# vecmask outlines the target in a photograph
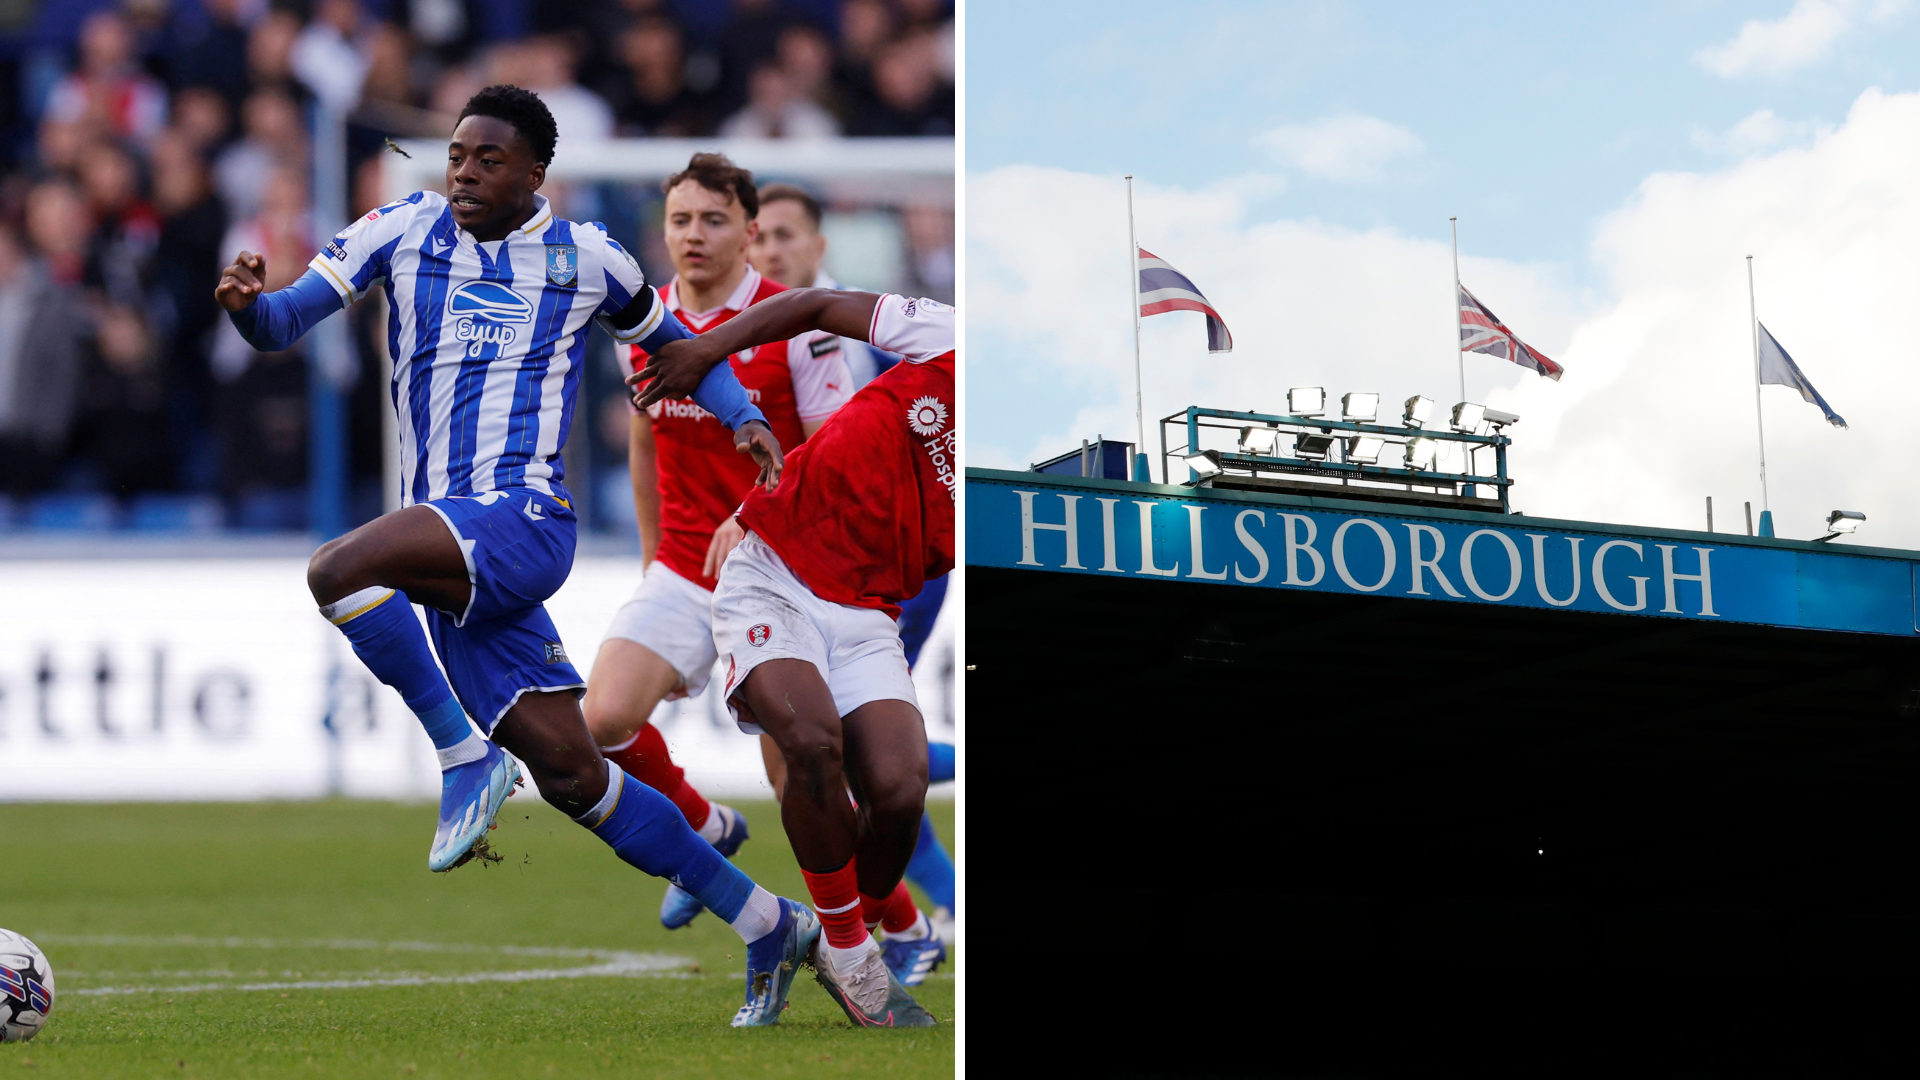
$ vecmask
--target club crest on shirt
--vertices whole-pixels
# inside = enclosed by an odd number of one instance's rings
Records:
[[[750,644],[756,647],[764,646],[771,637],[771,627],[767,624],[757,624],[750,627],[747,632],[747,637]]]
[[[938,398],[931,396],[923,396],[913,401],[909,409],[907,420],[910,427],[915,433],[923,437],[930,437],[938,434],[945,425],[948,418],[948,409]]]
[[[547,279],[552,285],[563,286],[572,284],[577,276],[577,246],[570,244],[545,244]]]

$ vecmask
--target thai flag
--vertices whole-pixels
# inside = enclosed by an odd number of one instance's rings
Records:
[[[1209,352],[1231,352],[1232,339],[1224,322],[1210,303],[1190,280],[1163,260],[1142,248],[1137,250],[1140,315],[1144,317],[1177,310],[1198,311],[1206,316]]]
[[[1461,284],[1459,292],[1461,350],[1480,352],[1506,359],[1556,381],[1560,379],[1564,369],[1557,363],[1522,341]]]

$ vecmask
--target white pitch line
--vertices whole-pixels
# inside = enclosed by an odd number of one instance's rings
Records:
[[[94,996],[146,993],[191,993],[220,990],[263,991],[306,989],[339,989],[531,981],[596,977],[680,977],[676,969],[690,967],[695,962],[684,957],[619,950],[416,942],[383,942],[355,939],[290,941],[273,939],[221,938],[42,935],[42,942],[100,946],[249,948],[256,949],[318,949],[498,954],[502,955],[595,958],[601,963],[569,968],[548,968],[438,975],[411,974],[349,979],[279,981],[241,984],[208,983],[161,986],[92,987],[65,991],[69,995]]]

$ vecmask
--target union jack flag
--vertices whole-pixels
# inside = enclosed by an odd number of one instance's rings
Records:
[[[1562,366],[1522,341],[1464,286],[1459,285],[1461,350],[1478,352],[1496,356],[1534,370],[1542,376],[1558,381],[1564,370]]]

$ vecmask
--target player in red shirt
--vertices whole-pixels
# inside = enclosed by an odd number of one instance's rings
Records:
[[[589,728],[606,756],[638,779],[673,799],[698,833],[729,857],[747,837],[746,821],[730,807],[709,803],[686,779],[648,718],[661,701],[700,695],[716,662],[711,625],[712,591],[720,565],[742,534],[731,515],[757,476],[753,462],[736,451],[729,431],[689,397],[674,397],[634,412],[630,424],[630,463],[645,568],[641,584],[614,618],[594,663],[583,707]],[[786,287],[764,277],[747,264],[746,252],[757,231],[758,196],[751,173],[718,154],[701,153],[665,184],[665,242],[677,276],[661,295],[667,309],[697,334],[710,330]],[[798,445],[850,397],[853,387],[837,335],[808,331],[779,342],[738,350],[731,367],[784,446]],[[660,919],[669,930],[684,925],[703,908],[679,887],[668,887]],[[636,348],[632,360],[638,370],[647,354]]]
[[[954,309],[931,300],[807,288],[781,293],[704,336],[666,345],[629,383],[652,382],[638,397],[642,406],[692,385],[730,352],[815,328],[865,340],[906,359],[865,386],[807,443],[793,452],[776,492],[749,492],[737,515],[748,532],[725,563],[714,597],[714,639],[727,664],[727,703],[743,729],[770,734],[789,767],[781,815],[827,937],[816,958],[817,978],[857,1026],[906,1026],[933,1022],[889,972],[864,920],[877,913],[892,937],[894,912],[913,909],[900,881],[917,839],[927,784],[927,742],[895,621],[900,604],[953,565],[955,496]]]

